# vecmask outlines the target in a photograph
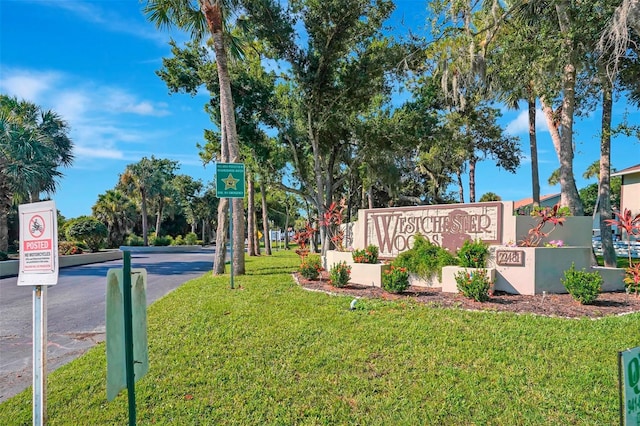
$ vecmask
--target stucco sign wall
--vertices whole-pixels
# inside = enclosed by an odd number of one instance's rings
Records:
[[[364,210],[365,234],[365,245],[373,244],[379,247],[381,257],[394,257],[413,246],[414,235],[419,233],[435,244],[454,252],[467,240],[479,239],[491,244],[500,244],[502,240],[503,203],[477,203],[473,204],[460,204]]]

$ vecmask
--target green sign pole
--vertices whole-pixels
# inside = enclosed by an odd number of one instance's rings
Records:
[[[125,352],[126,374],[126,380],[128,392],[129,422],[129,426],[135,426],[136,422],[135,380],[134,371],[133,346],[132,306],[131,285],[131,253],[128,251],[123,251],[123,291],[125,338]]]

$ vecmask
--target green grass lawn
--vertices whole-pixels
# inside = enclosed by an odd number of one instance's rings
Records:
[[[617,260],[617,267],[620,268],[628,268],[629,266],[629,261],[628,257],[618,257]],[[603,256],[596,256],[596,259],[599,266],[603,266],[604,264],[604,260]]]
[[[204,277],[190,281],[148,309],[150,372],[136,384],[138,424],[219,425],[610,425],[618,423],[617,351],[640,345],[640,315],[636,314],[593,320],[576,320],[438,308],[405,301],[361,300],[356,311],[348,311],[351,298],[301,290],[289,275],[299,262],[295,253],[279,251],[273,257],[247,258],[247,275],[235,278],[236,290],[229,290],[229,277]],[[125,425],[128,418],[126,390],[111,402],[106,402],[106,364],[104,343],[49,375],[48,401],[49,425]],[[0,425],[31,425],[31,390],[26,391],[0,406]]]

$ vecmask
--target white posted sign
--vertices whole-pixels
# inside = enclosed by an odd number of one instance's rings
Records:
[[[28,204],[19,205],[20,255],[18,285],[57,285],[59,268],[58,259],[57,213],[54,201],[46,201]]]

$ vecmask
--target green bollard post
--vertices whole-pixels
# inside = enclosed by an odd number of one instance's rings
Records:
[[[125,354],[126,376],[126,381],[128,393],[129,421],[129,426],[135,426],[136,422],[135,380],[133,352],[133,337],[132,314],[132,301],[131,294],[132,290],[131,281],[131,253],[128,251],[123,251],[123,301],[124,315],[125,337]]]

